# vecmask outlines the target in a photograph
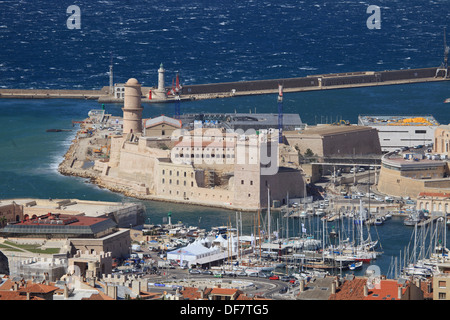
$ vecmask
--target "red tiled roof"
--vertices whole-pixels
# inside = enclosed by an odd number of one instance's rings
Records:
[[[47,294],[53,292],[54,292],[59,289],[58,287],[49,285],[34,283],[36,284],[27,285],[26,287],[22,287],[17,290],[20,292],[38,293]]]
[[[74,226],[90,226],[102,221],[109,219],[107,218],[102,218],[83,216],[78,215],[78,216],[69,215],[63,214],[53,214],[49,212],[48,214],[25,220],[16,224],[23,225],[52,225],[54,226],[71,224],[69,225]],[[62,224],[51,223],[51,221],[60,221]]]
[[[100,301],[107,300],[114,300],[113,298],[99,291],[97,294],[93,294],[88,298],[81,298],[81,300],[92,300],[97,301],[102,300]]]
[[[395,280],[381,280],[381,281],[378,288],[369,289],[369,293],[367,297],[364,297],[364,300],[399,300],[398,295],[398,288],[402,286]],[[406,290],[406,288],[402,288],[402,295]]]
[[[448,193],[431,192],[421,192],[420,191],[419,196],[439,197],[442,198],[450,197],[450,194]]]
[[[193,287],[184,287],[184,289],[180,292],[185,299],[193,300],[202,298],[201,297],[201,294],[199,290],[201,290],[201,289]],[[204,292],[204,298],[205,300],[207,296],[211,291],[211,289],[210,288],[206,288],[203,292]]]
[[[398,289],[401,285],[395,280],[381,280],[379,284],[375,285],[375,287],[368,290],[368,295],[364,297],[364,287],[367,282],[367,278],[353,278],[355,279],[346,281],[337,289],[336,293],[330,296],[330,300],[399,300],[398,295]],[[422,283],[421,288],[424,293],[424,297],[428,298],[432,297],[432,293],[428,294],[427,291],[427,283]],[[405,293],[408,287],[402,287],[402,295]]]
[[[219,288],[214,288],[211,290],[211,294],[216,295],[233,295],[240,291],[237,289]]]
[[[20,292],[14,291],[0,291],[0,301],[3,300],[27,300],[27,296],[24,294],[20,294]],[[29,299],[30,300],[46,300],[42,298],[34,296],[30,296]]]
[[[364,286],[368,280],[364,278],[353,278],[355,279],[346,281],[337,289],[335,294],[330,295],[329,300],[364,300]]]

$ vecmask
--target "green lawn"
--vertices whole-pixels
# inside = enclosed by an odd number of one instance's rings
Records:
[[[12,246],[18,248],[23,249],[29,251],[33,253],[50,254],[56,254],[60,252],[60,248],[54,248],[40,249],[40,245],[24,244],[17,244],[9,241],[5,241],[4,243]],[[1,247],[7,248],[11,249],[9,250],[19,251],[19,249],[15,249],[15,250],[5,245]]]

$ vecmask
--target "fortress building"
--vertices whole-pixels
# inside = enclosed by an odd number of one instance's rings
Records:
[[[123,113],[123,135],[111,135],[110,155],[109,161],[99,160],[95,162],[94,169],[101,172],[98,178],[98,183],[112,189],[135,197],[223,207],[232,209],[253,210],[267,206],[269,202],[268,193],[270,193],[270,203],[276,201],[282,204],[287,203],[287,197],[292,198],[303,197],[305,188],[302,170],[279,166],[279,144],[272,139],[279,136],[275,129],[241,133],[225,128],[196,128],[189,130],[181,127],[181,121],[164,116],[153,119],[142,119],[142,108],[138,99],[140,92],[140,85],[136,79],[132,78],[126,83]]]
[[[449,153],[449,125],[436,127],[434,134],[434,145],[432,150],[431,144],[420,148],[415,148],[395,151],[385,154],[382,158],[382,165],[377,188],[381,192],[390,195],[403,197],[408,196],[412,198],[421,198],[420,194],[433,194],[450,193],[450,168],[448,159]],[[425,207],[420,209],[426,209]]]

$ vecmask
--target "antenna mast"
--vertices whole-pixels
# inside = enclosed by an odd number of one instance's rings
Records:
[[[111,53],[111,57],[109,71],[109,94],[112,95],[113,95],[113,58]]]

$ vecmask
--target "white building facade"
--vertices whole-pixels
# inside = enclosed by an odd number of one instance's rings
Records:
[[[434,140],[435,129],[440,125],[431,115],[425,116],[374,116],[360,115],[358,118],[358,125],[363,126],[368,126],[377,129],[382,152],[389,152],[407,147],[410,148],[417,146],[426,146],[432,144]]]

